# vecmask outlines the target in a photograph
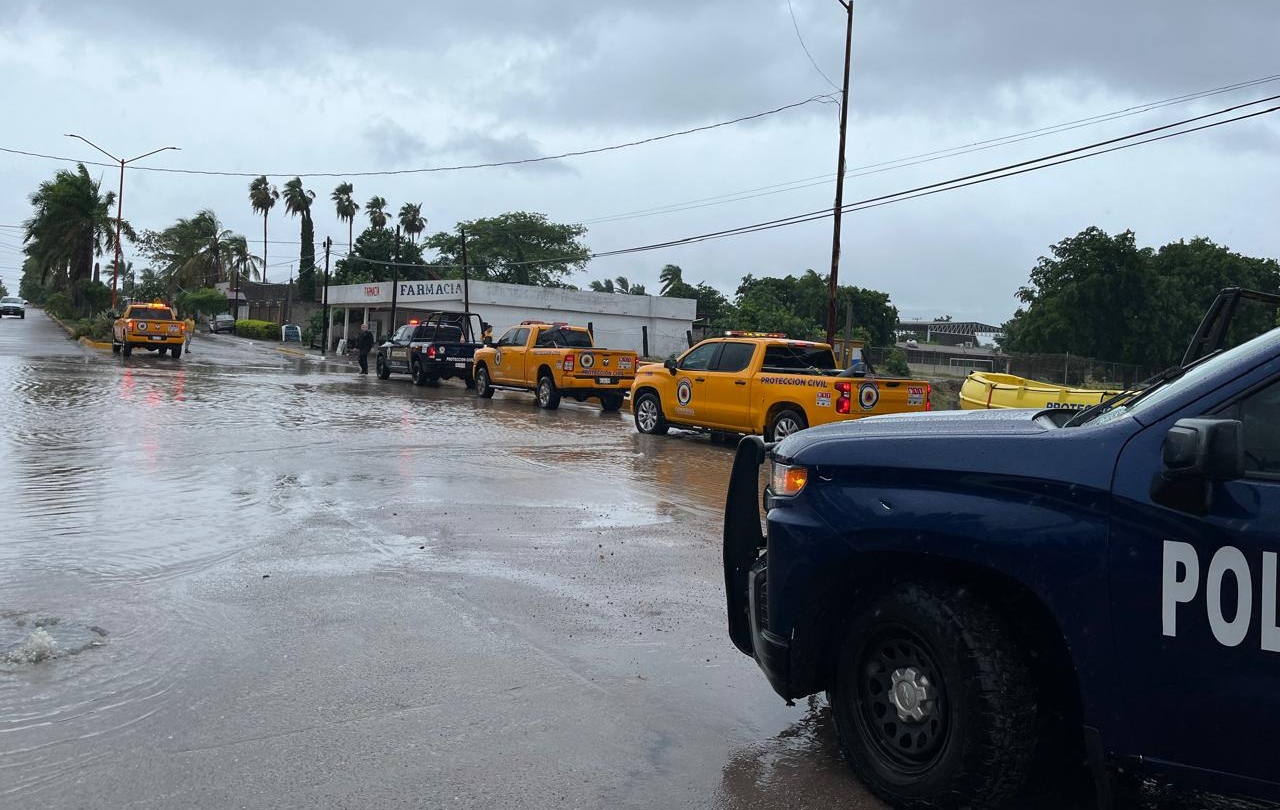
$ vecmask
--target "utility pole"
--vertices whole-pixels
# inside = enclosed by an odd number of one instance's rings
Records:
[[[845,153],[849,103],[849,84],[853,19],[853,0],[836,0],[845,8],[847,15],[845,54],[840,108],[839,149],[835,199],[833,209],[833,240],[826,325],[826,342],[833,343],[836,330],[837,310],[838,278],[841,242],[841,224],[844,180],[846,169],[846,158]]]
[[[398,264],[400,252],[400,235],[401,229],[398,224],[395,231],[395,238],[393,260],[392,264],[393,278],[391,309],[391,315],[390,332],[394,333],[396,326],[396,322],[398,291]]]
[[[330,280],[330,251],[332,244],[332,238],[327,237],[324,244],[325,254],[325,276],[322,308],[323,314],[322,341],[321,352],[323,358],[327,353],[330,323],[328,296]]]
[[[469,277],[467,257],[467,240],[464,227],[459,226],[461,238],[461,254],[464,289],[464,312],[470,312],[469,299]]]
[[[124,180],[124,171],[127,164],[150,156],[159,152],[170,150],[180,151],[179,147],[169,146],[160,148],[127,160],[118,158],[82,136],[74,134],[66,134],[66,136],[81,140],[120,165],[119,191],[116,206],[117,210],[115,244],[115,257],[112,276],[112,290],[111,307],[114,311],[117,306],[117,285],[121,262],[122,212]]]

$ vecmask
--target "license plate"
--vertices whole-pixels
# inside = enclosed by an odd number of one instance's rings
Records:
[[[149,339],[153,341],[159,341],[164,339],[163,336],[155,335],[149,337]]]
[[[614,378],[610,377],[599,377],[597,383],[603,385],[610,385],[614,383]]]
[[[453,362],[455,363],[453,365],[457,368],[461,369],[465,369],[466,367],[466,363],[464,362]]]

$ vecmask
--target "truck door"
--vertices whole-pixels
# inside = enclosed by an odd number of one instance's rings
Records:
[[[1126,707],[1134,754],[1275,783],[1278,779],[1273,735],[1280,726],[1280,629],[1277,625],[1277,582],[1280,552],[1280,379],[1274,362],[1268,371],[1255,373],[1257,385],[1224,401],[1202,402],[1149,427],[1130,440],[1121,455],[1115,475],[1115,505],[1110,549],[1112,626],[1117,662],[1113,675],[1121,706]],[[1207,414],[1242,420],[1245,429],[1246,477],[1215,486],[1207,515],[1198,516],[1153,503],[1150,494],[1153,477],[1160,468],[1163,437],[1176,419]]]
[[[712,367],[721,349],[721,342],[699,344],[684,354],[677,363],[677,372],[674,376],[674,402],[663,396],[662,406],[668,417],[675,421],[711,426],[711,408],[706,387],[708,369]]]
[[[708,422],[736,432],[748,433],[752,431],[750,416],[751,405],[750,398],[751,390],[749,368],[756,350],[756,344],[743,342],[724,342],[713,366],[704,374],[705,382],[701,383],[707,409],[706,417]]]
[[[491,376],[495,382],[516,382],[520,380],[523,371],[524,355],[524,347],[530,331],[528,327],[519,327],[510,329],[495,343],[494,366]]]

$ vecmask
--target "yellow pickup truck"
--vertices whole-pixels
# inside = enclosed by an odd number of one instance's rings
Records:
[[[846,371],[838,368],[829,344],[787,339],[782,335],[730,332],[725,337],[706,339],[664,364],[649,364],[639,368],[630,392],[636,428],[644,434],[664,435],[671,426],[740,434],[763,434],[768,441],[777,440],[810,426],[880,414],[930,410],[931,386],[928,382],[877,377],[866,373],[865,364]]]
[[[598,398],[604,411],[619,411],[635,374],[637,356],[635,350],[613,350],[596,348],[589,329],[561,323],[526,321],[508,330],[495,342],[488,342],[474,353],[474,374],[476,394],[487,399],[498,389],[534,390],[539,407],[549,410],[557,409],[563,396],[582,401],[589,398]]]
[[[128,358],[136,347],[165,354],[166,348],[175,359],[182,355],[187,337],[187,325],[177,319],[173,310],[167,305],[158,303],[133,303],[128,305],[124,313],[113,322],[112,353],[121,353]]]

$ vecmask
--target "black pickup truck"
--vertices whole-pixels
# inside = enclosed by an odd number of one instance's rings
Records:
[[[376,372],[379,379],[388,379],[392,373],[408,373],[416,385],[436,386],[441,379],[460,378],[468,388],[474,388],[473,365],[473,354],[481,346],[482,322],[478,315],[468,312],[442,311],[427,313],[420,319],[414,319],[399,328],[388,341],[379,346],[376,357]]]

